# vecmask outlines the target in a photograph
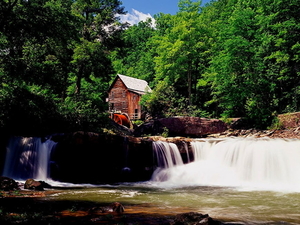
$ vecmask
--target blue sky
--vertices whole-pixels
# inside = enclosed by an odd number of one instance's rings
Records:
[[[124,20],[125,20],[133,24],[136,23],[141,20],[145,20],[148,17],[152,17],[156,14],[160,13],[161,12],[167,14],[167,13],[175,15],[178,10],[178,1],[180,0],[121,0],[125,9],[128,13],[124,18],[123,16]],[[209,0],[202,0],[203,5],[211,1]]]
[[[121,0],[123,4],[124,7],[125,5],[125,10],[129,12],[133,9],[134,9],[145,14],[149,14],[148,13],[152,16],[156,14],[161,12],[164,13],[176,14],[178,10],[178,1],[180,0]],[[202,0],[202,5],[210,1],[208,0]]]

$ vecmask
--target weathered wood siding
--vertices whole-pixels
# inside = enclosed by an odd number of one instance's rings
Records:
[[[141,117],[141,107],[139,103],[140,101],[141,95],[134,93],[130,91],[127,92],[129,92],[128,97],[128,114],[131,119],[140,119]]]
[[[128,114],[131,120],[132,119],[140,119],[141,117],[141,108],[139,104],[139,103],[141,96],[138,94],[128,90],[119,77],[114,84],[114,85],[110,90],[108,94],[109,94],[109,111],[120,111],[120,112]]]

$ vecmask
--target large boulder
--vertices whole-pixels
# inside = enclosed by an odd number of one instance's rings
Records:
[[[31,179],[27,179],[24,185],[24,189],[28,189],[32,190],[43,191],[45,187],[46,188],[50,188],[52,186],[43,181],[35,181],[34,179],[30,178]]]
[[[187,213],[177,214],[173,222],[169,223],[172,225],[222,225],[223,223],[219,221],[213,219],[207,214],[203,214],[194,212],[191,212]]]
[[[2,176],[0,176],[0,190],[9,191],[14,190],[18,190],[19,188],[18,183],[14,180],[10,178]]]
[[[211,119],[195,117],[172,117],[170,118],[163,118],[151,121],[142,125],[135,130],[135,136],[150,135],[156,135],[165,133],[169,136],[174,136],[195,137],[202,137],[211,134],[222,133],[228,129],[227,124],[220,120],[216,119]]]

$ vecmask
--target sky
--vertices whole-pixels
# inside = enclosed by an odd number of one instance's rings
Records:
[[[180,0],[121,0],[125,9],[128,13],[124,16],[121,16],[122,21],[126,21],[132,24],[135,24],[142,20],[143,21],[145,21],[148,17],[153,18],[154,15],[159,13],[161,12],[165,14],[170,14],[175,15],[178,10],[178,1]],[[204,5],[209,2],[211,1],[209,0],[202,0],[202,4]]]

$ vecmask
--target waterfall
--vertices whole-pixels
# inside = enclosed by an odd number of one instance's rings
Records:
[[[153,146],[154,152],[158,161],[158,167],[163,168],[168,168],[173,167],[177,165],[182,165],[183,163],[180,153],[176,145],[177,144],[158,141],[159,142],[153,142]]]
[[[37,137],[12,137],[7,145],[6,158],[4,166],[3,175],[15,179],[24,180],[30,178],[45,180],[49,177],[49,164],[51,151],[55,147],[56,143],[49,139],[43,140]]]
[[[166,173],[166,169],[172,168],[178,166],[183,165],[183,161],[181,157],[180,153],[176,145],[177,144],[158,141],[157,142],[153,142],[153,149],[155,156],[157,160],[157,165],[158,167],[154,172],[152,176],[152,180],[156,181],[160,181],[167,180],[168,178],[168,174]]]
[[[166,166],[163,170],[157,171],[152,178],[153,181],[161,181],[171,183],[175,185],[190,185],[213,186],[238,187],[272,190],[285,190],[296,189],[300,192],[300,140],[292,140],[261,138],[226,138],[224,139],[204,139],[196,141],[190,143],[194,156],[194,161],[183,165],[173,165],[170,167]]]

